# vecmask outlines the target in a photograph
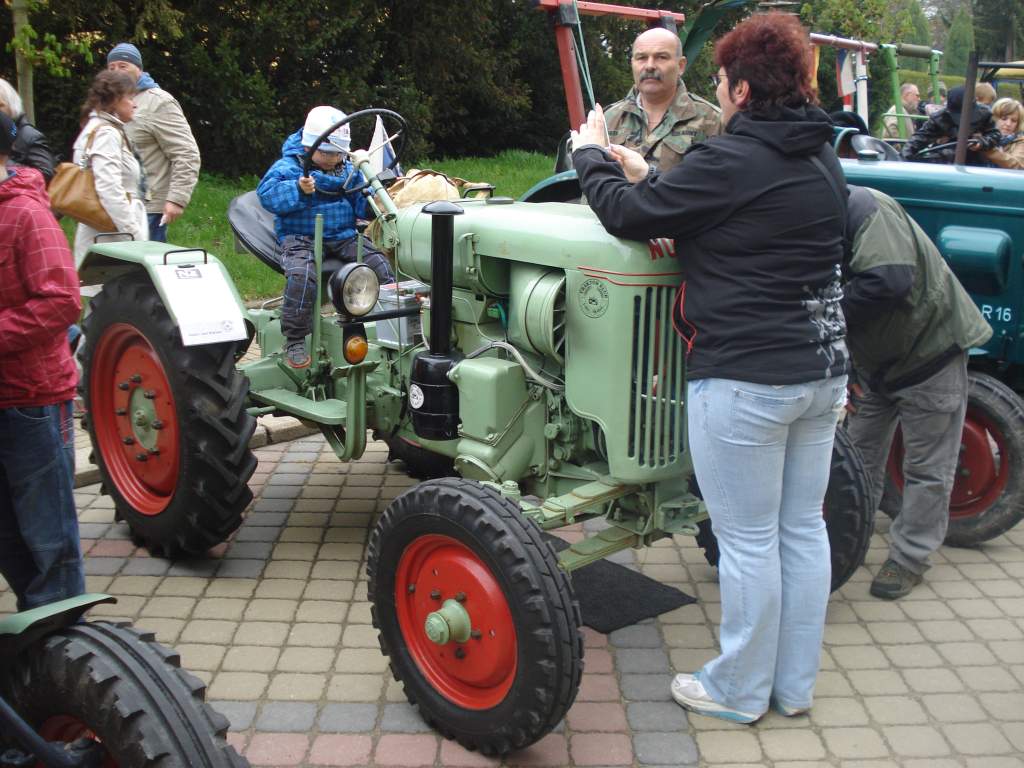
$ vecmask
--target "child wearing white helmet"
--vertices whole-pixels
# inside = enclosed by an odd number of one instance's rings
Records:
[[[313,312],[319,304],[319,281],[314,269],[313,239],[316,214],[324,215],[323,255],[350,262],[355,260],[357,251],[356,221],[367,216],[368,207],[363,193],[351,193],[346,190],[363,184],[363,178],[346,158],[350,145],[350,130],[347,124],[331,132],[316,148],[311,157],[313,170],[304,176],[303,161],[307,152],[324,133],[346,117],[345,112],[329,106],[318,106],[310,111],[303,127],[289,136],[282,145],[282,156],[265,174],[256,191],[263,207],[275,214],[275,229],[278,240],[278,257],[286,277],[281,325],[285,340],[285,358],[289,366],[298,369],[309,367],[311,360],[305,340],[311,330]],[[362,237],[363,261],[374,270],[382,284],[393,282],[394,278],[387,260],[366,237]]]

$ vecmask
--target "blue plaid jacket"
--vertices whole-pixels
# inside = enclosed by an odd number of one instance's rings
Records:
[[[315,215],[319,213],[324,215],[324,241],[343,240],[356,236],[355,219],[367,217],[367,202],[361,193],[345,195],[338,194],[343,180],[352,170],[351,162],[346,161],[331,173],[312,171],[318,189],[311,195],[303,194],[298,187],[298,180],[302,175],[302,159],[305,149],[301,145],[301,129],[287,138],[282,147],[282,157],[266,173],[257,188],[257,193],[263,208],[275,214],[275,231],[279,242],[287,235],[299,235],[314,236]],[[353,186],[363,183],[363,176],[357,172],[348,185]]]

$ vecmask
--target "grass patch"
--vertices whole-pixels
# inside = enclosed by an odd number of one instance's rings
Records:
[[[224,261],[244,301],[280,295],[283,289],[283,277],[270,269],[249,253],[235,253],[234,237],[227,220],[227,206],[234,197],[256,187],[259,179],[254,176],[232,179],[203,173],[184,215],[168,228],[168,241],[182,247],[203,248]],[[476,182],[489,182],[496,186],[495,194],[518,197],[539,181],[552,173],[554,157],[522,151],[507,151],[492,158],[448,158],[416,164],[420,168],[429,168]],[[72,243],[74,236],[74,222],[66,218],[61,222]]]

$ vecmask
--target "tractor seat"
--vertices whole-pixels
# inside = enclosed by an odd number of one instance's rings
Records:
[[[228,208],[228,219],[235,236],[239,252],[248,251],[265,264],[279,273],[284,275],[284,271],[278,259],[277,248],[277,239],[274,228],[274,215],[263,208],[255,191],[250,191],[233,199]],[[322,265],[322,274],[329,274],[341,268],[345,262],[335,258],[325,258]]]
[[[862,134],[855,134],[850,139],[850,143],[852,150],[856,153],[862,150],[868,150],[878,152],[882,160],[891,161],[898,161],[901,159],[899,153],[891,145],[884,141],[873,136]]]

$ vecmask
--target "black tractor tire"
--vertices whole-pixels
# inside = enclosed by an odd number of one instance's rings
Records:
[[[389,448],[388,461],[400,461],[404,466],[407,476],[422,480],[436,479],[456,476],[453,458],[429,451],[408,441],[397,435],[375,435],[375,438],[383,440]]]
[[[391,670],[425,721],[446,737],[486,755],[502,755],[535,743],[560,723],[576,697],[584,665],[580,610],[567,575],[559,566],[557,556],[534,522],[523,516],[519,507],[492,489],[470,480],[447,478],[421,483],[393,500],[371,534],[368,553],[369,598],[382,652],[390,658]],[[475,634],[463,644],[433,645],[425,634],[423,617],[453,595],[467,609]],[[486,670],[470,681],[460,659],[468,658]],[[472,570],[458,570],[464,562],[472,563]],[[479,578],[454,578],[474,572]]]
[[[155,642],[154,636],[123,625],[97,622],[72,625],[31,645],[0,670],[0,694],[39,733],[51,741],[72,742],[79,738],[95,738],[106,749],[104,764],[126,768],[239,768],[250,765],[225,740],[229,720],[205,703],[205,684],[181,668],[178,654]]]
[[[1009,387],[990,375],[968,371],[968,399],[962,448],[951,498],[949,523],[944,544],[957,547],[972,547],[1006,533],[1024,518],[1024,399]],[[902,463],[901,441],[894,439],[893,452],[887,469],[880,509],[894,520],[902,506],[902,479],[898,468]],[[977,482],[978,472],[967,474],[974,463],[968,451],[990,450],[995,475],[985,477],[976,488],[968,484],[973,479]]]
[[[116,518],[129,524],[134,539],[157,556],[200,555],[224,540],[242,523],[242,515],[253,496],[247,483],[258,463],[249,446],[257,422],[246,411],[248,380],[235,369],[236,343],[223,343],[184,347],[179,332],[153,285],[143,274],[130,274],[110,281],[93,300],[83,324],[86,340],[80,355],[84,371],[79,388],[87,407],[84,419],[93,446],[92,461],[99,467],[103,491],[114,497]],[[135,420],[141,412],[144,425]]]
[[[873,531],[875,513],[870,502],[869,488],[861,456],[844,429],[840,427],[836,432],[831,461],[830,476],[823,507],[830,544],[832,572],[831,591],[835,591],[845,584],[864,560],[870,545],[870,538]],[[720,555],[718,544],[708,518],[699,523],[696,542],[703,550],[708,563],[717,567]]]

